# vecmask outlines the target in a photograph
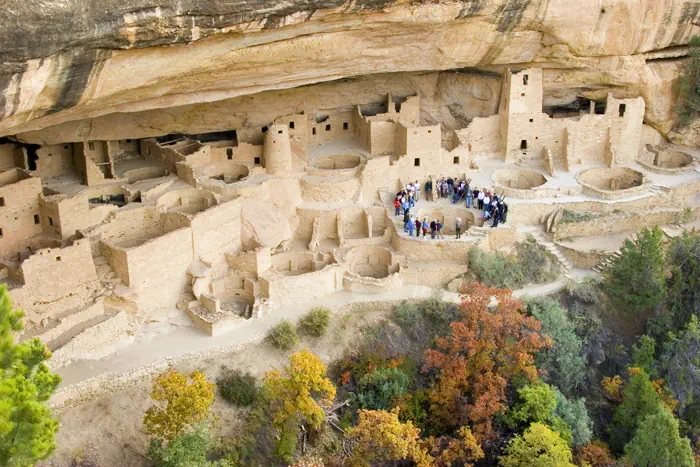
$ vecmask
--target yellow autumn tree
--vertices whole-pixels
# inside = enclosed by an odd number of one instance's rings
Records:
[[[322,405],[330,405],[335,398],[336,390],[332,383],[326,376],[326,367],[317,356],[306,349],[290,356],[290,364],[284,369],[285,377],[277,369],[266,373],[264,380],[264,392],[271,404],[273,411],[273,421],[278,427],[282,427],[292,420],[300,418],[312,428],[318,429],[325,420],[325,412],[313,396],[317,398]]]
[[[196,371],[188,375],[171,370],[156,377],[151,393],[151,398],[157,402],[148,409],[143,420],[145,432],[157,438],[163,440],[173,440],[184,432],[188,426],[193,425],[206,419],[209,415],[210,408],[213,403],[215,394],[215,385],[207,380],[203,373]]]
[[[446,436],[438,438],[431,437],[423,442],[431,455],[435,457],[434,464],[437,467],[451,467],[455,462],[464,467],[473,467],[473,462],[484,458],[484,453],[479,442],[473,434],[471,430],[468,426],[463,426],[458,430],[456,438]]]
[[[576,467],[572,461],[572,452],[567,442],[561,438],[559,434],[553,431],[544,424],[533,423],[524,433],[513,438],[505,449],[504,454],[500,459],[500,467]]]
[[[434,460],[421,445],[419,437],[421,431],[410,422],[402,423],[399,419],[399,409],[396,408],[390,412],[384,411],[360,410],[358,424],[347,433],[350,439],[354,441],[354,447],[351,455],[346,462],[349,467],[370,467],[374,461],[387,461],[410,460],[414,462],[417,467],[432,467]]]

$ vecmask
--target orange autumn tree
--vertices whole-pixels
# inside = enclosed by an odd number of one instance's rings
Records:
[[[540,333],[540,323],[533,317],[529,317],[521,313],[522,304],[513,297],[510,290],[492,288],[479,283],[473,283],[464,292],[461,308],[462,319],[451,323],[452,335],[436,339],[437,350],[426,350],[423,370],[436,372],[436,381],[429,391],[432,413],[437,423],[446,430],[454,430],[465,425],[469,425],[478,441],[495,437],[491,419],[506,408],[506,388],[512,377],[522,375],[533,382],[538,374],[534,362],[534,354],[552,342]],[[498,304],[490,311],[489,306],[493,296]]]

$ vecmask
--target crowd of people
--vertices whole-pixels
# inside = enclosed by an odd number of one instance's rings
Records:
[[[482,212],[484,222],[491,220],[491,227],[497,227],[499,223],[505,223],[507,219],[508,206],[505,202],[505,197],[492,192],[485,188],[471,187],[471,179],[463,180],[450,177],[441,177],[434,184],[431,178],[425,184],[425,196],[427,200],[448,199],[454,204],[464,202],[467,209],[476,209]],[[426,216],[422,220],[410,213],[420,199],[421,191],[421,184],[417,180],[408,184],[396,194],[394,204],[396,217],[403,214],[404,230],[411,236],[420,237],[421,231],[426,238],[429,231],[431,239],[445,239],[442,230],[444,226],[441,220],[437,219],[428,220]],[[455,221],[455,230],[457,239],[461,238],[463,222],[458,216]]]

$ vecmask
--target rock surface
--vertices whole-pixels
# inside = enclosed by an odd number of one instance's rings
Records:
[[[292,232],[288,220],[279,210],[269,203],[252,200],[246,200],[243,205],[241,211],[241,240],[246,251],[250,251],[263,247],[274,249],[284,242],[292,239]]]
[[[391,72],[402,78],[413,72],[473,69],[482,72],[534,64],[547,69],[547,101],[567,103],[578,94],[601,97],[611,90],[620,96],[641,95],[647,100],[646,121],[665,134],[673,127],[678,75],[687,52],[683,46],[700,31],[700,0],[605,0],[598,2],[573,2],[569,0],[464,0],[460,1],[318,0],[158,0],[8,0],[0,11],[0,135],[14,135],[74,121],[35,138],[62,141],[97,139],[92,126],[107,128],[110,113],[136,113],[142,135],[164,134],[196,127],[202,119],[213,119],[201,105],[266,91],[288,89],[310,84],[347,78]],[[247,122],[248,114],[228,111]],[[158,118],[145,114],[160,108]],[[437,79],[454,79],[450,73]]]

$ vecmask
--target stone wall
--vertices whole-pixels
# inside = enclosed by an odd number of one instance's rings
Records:
[[[0,255],[4,255],[17,250],[23,242],[33,236],[42,232],[42,223],[39,205],[39,197],[42,190],[41,179],[31,176],[26,172],[19,169],[11,169],[0,173]]]

